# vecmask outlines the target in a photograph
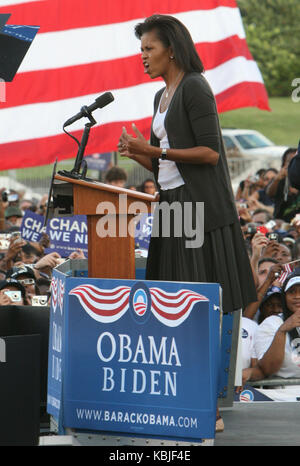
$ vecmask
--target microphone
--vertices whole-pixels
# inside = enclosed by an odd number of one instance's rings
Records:
[[[88,106],[81,107],[81,111],[74,116],[70,118],[64,123],[64,127],[72,124],[76,121],[80,119],[85,116],[90,118],[90,114],[95,110],[99,108],[102,108],[111,103],[114,99],[114,98],[111,92],[107,92],[97,98],[96,98],[95,102]]]

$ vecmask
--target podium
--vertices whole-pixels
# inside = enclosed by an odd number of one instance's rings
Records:
[[[135,279],[135,243],[134,238],[135,218],[140,213],[149,213],[153,210],[155,203],[155,196],[106,184],[91,180],[85,180],[66,177],[56,174],[53,181],[53,210],[55,216],[86,215],[88,228],[88,273],[90,278],[104,278]]]

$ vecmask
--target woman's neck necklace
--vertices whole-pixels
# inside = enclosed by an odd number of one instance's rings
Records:
[[[174,84],[169,87],[169,90],[166,86],[165,93],[165,97],[167,100],[170,94],[176,87],[179,82],[179,81],[183,74],[183,71],[180,71],[175,80]]]

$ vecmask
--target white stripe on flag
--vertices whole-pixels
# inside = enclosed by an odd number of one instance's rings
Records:
[[[19,72],[35,71],[46,69],[52,69],[128,57],[140,53],[140,41],[134,36],[134,26],[144,19],[138,18],[127,22],[61,31],[38,34],[35,39],[26,58],[20,66]],[[188,27],[195,43],[208,42],[216,42],[235,35],[241,38],[246,38],[238,9],[221,7],[213,10],[185,12],[173,16],[177,17]]]
[[[76,98],[2,109],[0,113],[0,128],[6,128],[6,131],[0,130],[0,144],[3,143],[44,137],[62,133],[63,123],[71,116],[76,114],[82,106],[91,104],[100,94],[93,94]],[[126,88],[109,90],[115,98],[114,102],[102,109],[94,112],[95,120],[102,124],[112,122],[137,120],[151,116],[153,109],[153,100],[155,93],[165,85],[160,80]],[[219,93],[228,88],[246,80],[256,82],[262,82],[256,63],[242,58],[237,58],[227,62],[213,70],[207,71],[205,75],[215,94]],[[82,129],[87,119],[81,119],[72,125],[72,131]],[[8,126],[8,121],[14,123]],[[220,79],[221,75],[225,79]]]

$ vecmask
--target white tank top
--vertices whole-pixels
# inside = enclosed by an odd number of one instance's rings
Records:
[[[163,190],[173,189],[182,185],[185,183],[179,172],[175,162],[168,160],[163,160],[159,159],[159,165],[158,182]],[[165,117],[167,112],[167,109],[162,113],[159,112],[160,104],[155,116],[153,123],[153,131],[155,135],[160,141],[160,148],[170,148],[168,139],[164,124]]]

